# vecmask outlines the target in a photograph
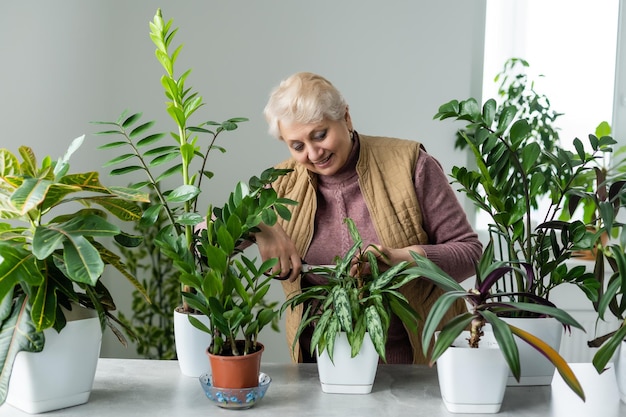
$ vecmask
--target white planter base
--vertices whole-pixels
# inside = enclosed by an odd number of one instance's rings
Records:
[[[335,341],[333,356],[334,364],[330,361],[328,354],[325,350],[321,355],[317,355],[317,364],[322,391],[326,393],[351,394],[369,394],[372,389],[378,365],[379,357],[368,335],[366,333],[360,352],[353,358],[351,358],[351,350],[345,333],[339,333]]]
[[[191,377],[197,378],[202,374],[210,372],[210,364],[206,352],[207,347],[211,344],[212,339],[209,334],[194,327],[189,321],[188,315],[174,311],[174,326],[176,350],[178,363],[182,374]],[[208,317],[201,315],[194,316],[208,327],[209,323]]]
[[[328,384],[322,382],[321,385],[322,390],[324,393],[335,394],[367,394],[371,393],[372,388],[373,384],[362,385],[354,384],[350,385],[336,384]]]
[[[6,403],[28,413],[35,414],[83,404],[88,401],[92,388],[101,346],[102,335],[99,318],[93,317],[68,322],[60,334],[52,329],[44,330],[45,344],[42,353],[20,352],[16,357],[10,381]]]
[[[550,385],[553,379],[555,368],[551,362],[535,349],[525,342],[516,337],[514,338],[519,349],[521,373],[519,383],[509,371],[507,386],[527,386]],[[503,318],[503,320],[536,336],[545,342],[558,352],[559,350],[563,331],[563,327],[555,318]]]
[[[470,332],[465,331],[455,341],[454,346],[447,349],[437,361],[437,369],[442,400],[448,411],[452,413],[473,413],[490,414],[499,412],[505,392],[509,369],[503,356],[492,334],[487,331],[481,339],[480,348],[469,348],[467,341]]]

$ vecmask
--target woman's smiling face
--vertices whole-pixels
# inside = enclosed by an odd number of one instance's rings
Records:
[[[309,170],[320,175],[332,175],[339,171],[345,164],[351,152],[353,144],[351,138],[352,125],[349,113],[346,111],[345,118],[337,121],[325,119],[317,123],[297,123],[289,124],[279,123],[279,127],[281,139],[286,143],[293,158]]]

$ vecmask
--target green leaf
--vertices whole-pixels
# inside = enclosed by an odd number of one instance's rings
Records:
[[[370,305],[365,310],[365,319],[367,331],[380,358],[386,361],[385,348],[386,336],[386,332],[383,328],[380,316],[374,305]]]
[[[142,217],[139,223],[140,227],[145,227],[156,223],[160,213],[163,206],[162,204],[153,204],[143,212]]]
[[[127,153],[129,154],[124,154],[114,158],[103,164],[103,167],[107,167],[118,164],[122,162],[124,162],[132,158],[136,157],[136,155],[132,153]]]
[[[138,141],[136,145],[139,148],[146,146],[148,146],[158,141],[164,137],[166,135],[163,133],[155,133],[157,134],[152,134]]]
[[[452,291],[442,294],[435,302],[431,308],[426,319],[422,333],[422,343],[423,353],[426,355],[432,339],[441,322],[446,314],[458,299],[462,299],[466,296],[466,292],[464,291]]]
[[[38,287],[32,306],[31,316],[34,322],[37,331],[42,331],[53,326],[56,321],[56,316],[58,305],[55,289],[51,286],[49,281],[45,281],[44,284]]]
[[[339,286],[335,286],[332,291],[333,303],[333,307],[339,323],[341,329],[349,334],[352,332],[352,313],[349,298],[345,288]]]
[[[12,293],[14,286],[24,283],[30,287],[43,284],[44,278],[39,269],[36,258],[29,251],[4,243],[0,243],[0,301],[5,299]]]
[[[185,202],[191,200],[200,194],[200,190],[196,186],[190,185],[181,185],[171,192],[167,197],[167,202],[180,203]]]
[[[155,122],[154,121],[150,121],[143,124],[135,128],[130,132],[129,136],[132,140],[133,139],[140,135],[147,130],[153,126]]]
[[[626,337],[626,322],[622,322],[622,324],[615,334],[604,343],[597,351],[594,355],[592,362],[594,366],[599,374],[603,373],[606,369],[607,364],[612,360],[616,351],[620,345],[624,348]]]
[[[483,119],[485,123],[487,126],[491,126],[494,120],[496,112],[496,104],[495,100],[491,99],[488,99],[483,106]]]
[[[513,375],[518,382],[519,380],[521,371],[519,357],[519,352],[512,333],[512,326],[511,326],[496,316],[495,314],[488,310],[482,310],[480,313],[491,326],[499,347]]]
[[[507,130],[510,125],[514,119],[517,112],[517,109],[513,106],[506,106],[502,111],[498,120],[498,124],[496,134],[500,134]]]
[[[87,284],[91,286],[95,286],[96,282],[102,274],[104,269],[104,264],[97,249],[82,235],[67,235],[67,239],[63,240],[63,258],[69,278],[76,282]]]
[[[114,176],[127,174],[138,170],[142,170],[145,169],[141,166],[128,166],[121,168],[115,169],[110,172],[111,173],[109,174]]]
[[[431,354],[430,365],[432,366],[438,359],[454,342],[461,333],[462,331],[466,330],[474,318],[473,314],[469,312],[455,317],[446,323],[446,324],[442,329],[437,338]],[[424,354],[427,355],[429,345],[425,345],[423,348]]]
[[[132,115],[125,119],[121,126],[125,129],[132,125],[133,124],[142,117],[142,113],[136,113]]]
[[[116,141],[118,142],[113,142],[103,145],[99,146],[98,149],[104,150],[108,149],[112,149],[120,147],[126,145],[128,145],[128,142],[122,141]]]
[[[513,149],[517,149],[520,144],[529,136],[531,132],[531,128],[527,120],[523,119],[518,119],[511,127],[510,134],[510,138],[513,148]],[[537,146],[539,145],[535,142],[530,143]]]
[[[8,392],[8,387],[13,363],[18,352],[23,351],[38,352],[42,350],[44,345],[44,338],[43,333],[36,331],[30,315],[30,305],[26,296],[22,295],[16,298],[7,318],[3,320],[3,324],[0,330],[0,369],[0,401],[4,402]]]
[[[531,345],[533,347],[545,356],[555,367],[563,379],[576,395],[578,395],[585,402],[585,396],[583,388],[567,362],[560,356],[558,352],[542,340],[531,334],[523,330],[511,325],[508,325],[512,333]]]
[[[16,208],[21,215],[25,214],[43,202],[49,189],[53,185],[51,181],[38,178],[26,178],[19,187],[12,195],[10,199],[11,204]]]
[[[522,167],[525,173],[529,173],[532,167],[535,166],[540,159],[541,150],[539,144],[535,142],[533,142],[524,146],[522,153]]]

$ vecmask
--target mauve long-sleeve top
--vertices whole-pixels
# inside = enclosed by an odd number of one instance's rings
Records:
[[[429,237],[430,243],[422,246],[427,257],[460,282],[474,274],[474,260],[480,257],[482,247],[475,232],[471,226],[462,207],[458,201],[439,162],[422,148],[416,164],[414,185],[423,220],[423,228]],[[304,260],[310,264],[331,264],[336,255],[345,253],[353,243],[342,219],[349,217],[354,220],[365,245],[380,243],[358,183],[356,168],[359,147],[357,139],[351,154],[345,166],[338,172],[331,176],[318,175],[317,206],[313,239]]]

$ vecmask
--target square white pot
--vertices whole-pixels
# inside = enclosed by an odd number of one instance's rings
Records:
[[[481,340],[479,348],[470,348],[468,344],[469,332],[465,331],[455,340],[454,345],[449,348],[441,355],[436,364],[441,394],[445,406],[451,413],[495,413],[499,412],[505,392],[509,369],[492,333],[486,331]]]
[[[507,384],[511,386],[523,386],[550,385],[553,379],[555,367],[548,359],[530,345],[515,336],[520,358],[520,379],[518,383],[510,372]],[[530,333],[545,342],[558,352],[560,348],[561,340],[564,330],[563,325],[553,318],[541,317],[543,318],[503,318],[504,321],[514,326],[522,329]]]
[[[45,340],[44,349],[39,353],[19,352],[16,357],[11,376],[6,403],[28,413],[35,414],[82,404],[88,401],[92,388],[101,346],[102,336],[99,319],[93,316],[95,312],[75,306],[74,310],[83,310],[86,315],[91,317],[69,321],[60,334],[53,329],[44,330]]]
[[[351,356],[351,350],[346,333],[342,332],[337,334],[334,347],[333,356],[334,364],[331,360],[326,350],[321,354],[317,354],[317,364],[322,391],[326,393],[359,394],[369,394],[372,389],[378,365],[379,357],[368,334],[366,334],[360,351],[353,359]]]

